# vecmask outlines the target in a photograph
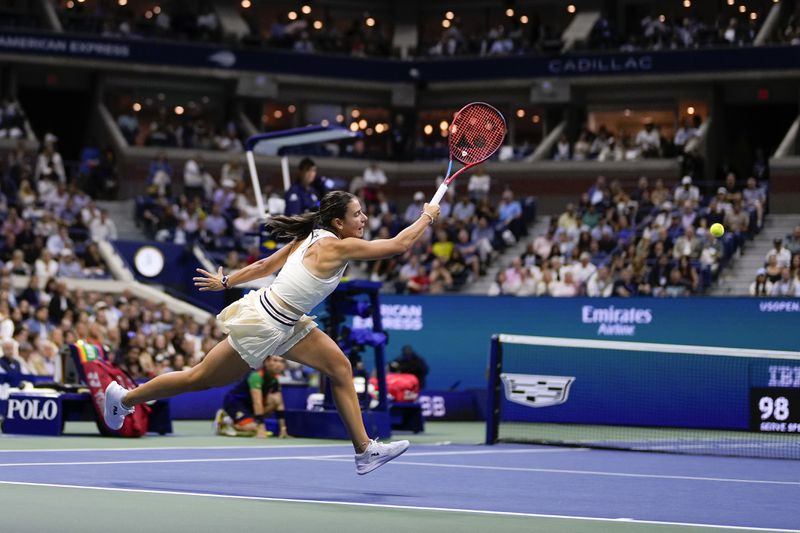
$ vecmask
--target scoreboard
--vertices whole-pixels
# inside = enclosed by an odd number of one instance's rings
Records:
[[[763,388],[750,388],[750,430],[759,432],[782,433],[800,433],[800,388],[763,387]]]

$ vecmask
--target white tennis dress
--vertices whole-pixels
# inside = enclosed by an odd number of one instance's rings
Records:
[[[224,333],[228,334],[228,342],[252,368],[259,369],[268,355],[283,355],[318,326],[307,314],[337,288],[346,267],[346,263],[335,275],[326,279],[320,278],[309,272],[302,262],[307,249],[318,240],[325,238],[338,238],[334,233],[323,229],[317,229],[312,231],[299,247],[291,254],[272,285],[249,293],[220,312],[216,317]],[[275,301],[274,294],[294,309],[303,311],[302,315],[283,307]]]

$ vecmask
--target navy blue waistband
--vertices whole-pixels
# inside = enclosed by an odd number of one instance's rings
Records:
[[[261,294],[260,303],[269,316],[277,322],[287,326],[294,326],[299,319],[291,317],[286,310],[280,310],[277,305],[271,302],[265,291]]]

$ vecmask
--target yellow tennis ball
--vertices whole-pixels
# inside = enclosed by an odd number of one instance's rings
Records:
[[[724,235],[725,230],[723,225],[719,223],[713,223],[710,228],[710,232],[714,237],[718,238]]]

